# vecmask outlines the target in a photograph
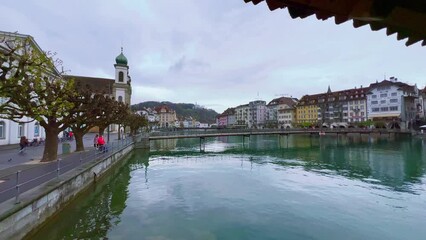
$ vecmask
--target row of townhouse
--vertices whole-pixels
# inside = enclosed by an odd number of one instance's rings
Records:
[[[371,84],[367,89],[363,87],[334,92],[329,89],[326,94],[306,95],[302,97],[297,107],[297,123],[301,124],[305,123],[309,123],[313,125],[325,127],[347,127],[353,124],[370,120],[376,122],[381,122],[388,128],[410,128],[413,122],[417,119],[425,118],[423,114],[419,111],[424,103],[423,98],[416,85],[411,85],[397,81],[397,78],[392,78]]]
[[[137,111],[137,113],[145,117],[148,121],[149,127],[154,128],[162,128],[175,127],[175,124],[177,120],[176,112],[168,106],[166,105],[162,105],[154,108],[153,109],[149,108],[144,108],[141,110]]]
[[[359,88],[332,92],[329,86],[327,93],[311,95],[306,95],[302,97],[297,105],[296,115],[297,117],[296,122],[299,124],[304,124],[319,125],[325,127],[337,127],[342,126],[347,127],[349,123],[358,122],[363,122],[367,120],[367,116],[366,97],[368,92],[368,88]]]
[[[162,105],[156,107],[152,109],[150,108],[144,108],[141,110],[137,111],[137,113],[143,116],[148,120],[149,126],[151,129],[162,128],[206,128],[210,126],[206,123],[201,123],[195,119],[191,117],[184,119],[178,119],[175,110],[166,105]]]
[[[229,108],[217,116],[216,121],[218,127],[245,127],[249,128],[282,127],[291,126],[291,125],[295,118],[295,106],[298,100],[294,98],[282,97],[274,99],[267,104],[262,100],[258,100],[247,103],[249,104],[240,105],[234,108]]]
[[[218,126],[222,126],[233,127],[238,126],[252,128],[261,128],[265,127],[274,128],[289,128],[297,126],[340,127],[349,127],[368,120],[376,122],[381,122],[388,128],[401,128],[405,129],[410,128],[416,120],[425,119],[425,112],[426,88],[420,92],[416,85],[411,85],[397,81],[397,78],[391,77],[389,80],[373,83],[368,87],[362,87],[332,92],[329,86],[327,92],[313,95],[305,95],[299,100],[289,97],[283,97],[274,99],[267,104],[263,101],[257,100],[247,104],[228,109],[217,117],[217,122]],[[235,119],[234,122],[228,120]]]

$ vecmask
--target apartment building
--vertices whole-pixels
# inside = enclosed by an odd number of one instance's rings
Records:
[[[239,126],[243,126],[247,127],[249,123],[249,104],[243,104],[245,105],[240,105],[236,107],[235,108],[235,115],[236,125]]]
[[[161,105],[163,106],[158,106],[154,108],[154,109],[158,116],[159,122],[159,126],[165,128],[171,127],[175,127],[175,123],[177,119],[176,114],[176,112],[168,106],[166,105]]]
[[[387,128],[400,128],[407,129],[411,128],[413,121],[418,117],[418,107],[419,91],[416,85],[410,85],[398,81],[397,78],[392,77],[392,78],[371,84],[369,88],[369,92],[367,94],[368,118],[374,121],[381,121],[385,122]]]
[[[248,127],[251,128],[263,128],[265,125],[266,120],[267,112],[266,102],[262,100],[257,100],[255,101],[249,102],[249,111],[248,118],[249,116]]]

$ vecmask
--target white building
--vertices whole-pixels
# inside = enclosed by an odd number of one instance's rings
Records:
[[[21,136],[25,136],[31,141],[36,138],[40,139],[46,137],[46,135],[43,127],[41,127],[37,121],[33,121],[33,119],[26,117],[21,118],[20,121],[23,123],[19,123],[3,118],[0,114],[0,145],[19,144]],[[0,31],[0,39],[4,39],[5,41],[0,41],[0,52],[7,50],[6,43],[7,40],[24,40],[28,39],[32,48],[36,51],[43,52],[39,45],[35,41],[32,36],[28,35],[13,33],[6,32]],[[0,102],[4,103],[5,99],[0,98]]]
[[[383,121],[388,128],[399,128],[408,129],[416,118],[417,112],[416,100],[418,99],[419,93],[416,85],[412,86],[401,82],[398,82],[396,78],[390,78],[390,80],[385,80],[371,84],[367,96],[367,102],[368,118],[374,121]]]
[[[249,104],[244,104],[246,105],[240,105],[235,108],[235,115],[236,125],[243,126],[248,126],[249,122]]]
[[[209,124],[207,123],[198,123],[200,124],[196,127],[201,128],[209,128]]]
[[[159,117],[156,113],[155,111],[150,108],[144,108],[141,110],[135,112],[142,116],[143,116],[147,119],[148,123],[148,126],[152,129],[156,129],[158,126],[159,121]]]
[[[277,98],[272,100],[267,104],[266,122],[268,126],[277,126],[278,124],[278,107],[280,99],[281,98]]]
[[[251,128],[263,128],[265,124],[267,115],[267,111],[266,102],[262,100],[257,100],[255,101],[249,102],[249,122],[248,127]]]
[[[114,64],[115,72],[115,78],[99,78],[80,76],[72,76],[68,75],[64,76],[64,79],[72,79],[76,82],[76,87],[84,87],[89,86],[94,92],[100,92],[111,95],[118,101],[124,102],[130,105],[131,93],[131,79],[129,75],[129,67],[127,64],[127,59],[123,54],[123,49],[121,49],[121,53],[116,58],[116,64]],[[17,123],[6,119],[2,119],[0,114],[0,145],[16,144],[19,143],[21,136],[26,136],[30,141],[35,138],[45,138],[46,136],[44,128],[40,126],[37,121],[28,122],[32,119],[25,117],[21,121],[30,123]],[[42,52],[42,50],[34,40],[32,36],[20,34],[4,32],[0,32],[0,38],[13,38],[30,39],[31,45],[35,50]],[[0,43],[0,51],[5,49],[5,46]]]

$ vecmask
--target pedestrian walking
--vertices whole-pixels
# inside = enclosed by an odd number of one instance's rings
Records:
[[[21,136],[20,141],[20,151],[19,151],[20,153],[24,151],[22,150],[26,149],[24,148],[27,147],[29,143],[28,139],[24,136]]]
[[[104,147],[105,143],[105,140],[102,135],[99,135],[98,138],[97,142],[98,146],[98,149],[103,152],[105,151],[105,145]]]

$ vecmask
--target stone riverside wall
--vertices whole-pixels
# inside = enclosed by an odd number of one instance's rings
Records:
[[[0,239],[21,239],[29,233],[40,226],[50,217],[58,212],[71,200],[79,193],[84,190],[104,174],[113,166],[128,155],[134,147],[133,143],[127,147],[104,159],[83,165],[79,168],[71,171],[60,176],[59,179],[52,180],[20,195],[21,203],[15,205],[15,198],[0,204]]]

